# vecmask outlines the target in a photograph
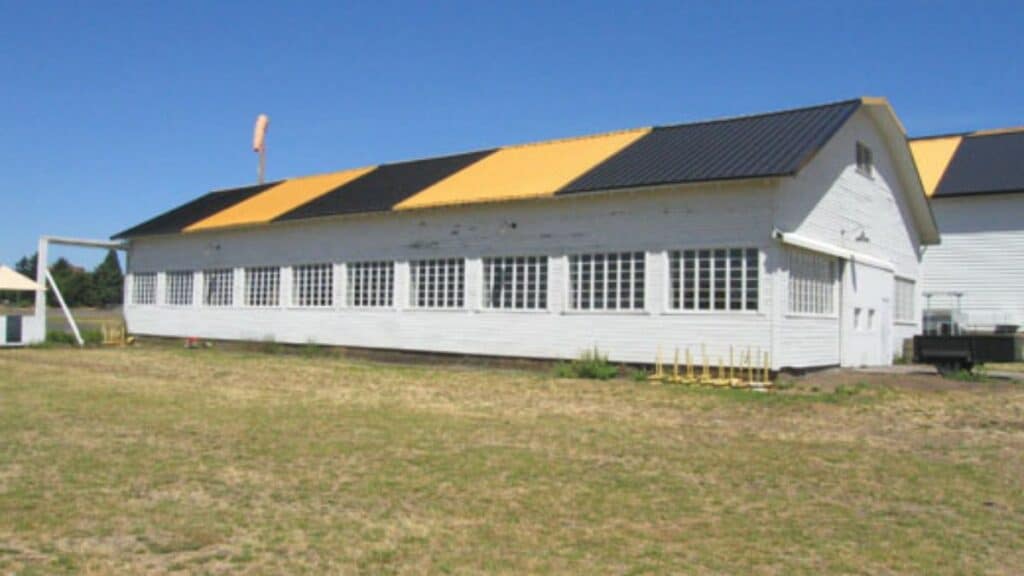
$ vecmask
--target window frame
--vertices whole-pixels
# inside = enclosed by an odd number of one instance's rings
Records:
[[[337,287],[338,277],[335,264],[331,262],[315,262],[311,263],[297,264],[290,266],[290,289],[288,307],[305,310],[329,310],[337,307]],[[328,304],[304,304],[300,302],[301,294],[299,283],[304,271],[311,271],[317,268],[325,269],[328,273],[319,275],[320,279],[327,278],[328,285],[325,292],[321,289],[319,295],[328,298]],[[307,291],[312,294],[316,292],[315,288]],[[282,282],[285,280],[282,275]]]
[[[743,244],[732,246],[724,246],[720,244],[694,244],[683,247],[666,249],[663,254],[664,277],[663,288],[665,294],[662,313],[672,315],[696,315],[719,314],[754,315],[765,315],[762,297],[765,284],[764,269],[765,252],[759,245]],[[753,249],[756,253],[757,291],[756,298],[757,307],[753,309],[747,308],[747,293],[749,289],[749,283],[744,282],[740,291],[741,309],[729,309],[732,284],[732,275],[727,272],[724,280],[726,288],[724,309],[714,309],[715,296],[712,292],[709,298],[709,309],[699,309],[699,296],[694,294],[694,308],[685,308],[685,294],[681,287],[679,308],[673,307],[673,287],[672,256],[674,252],[680,253],[680,274],[686,269],[682,254],[688,251],[711,251],[711,260],[714,260],[714,250],[725,250],[727,263],[731,258],[731,251],[740,249],[745,279],[746,275],[746,252]],[[709,278],[710,285],[714,287],[715,277],[713,273]],[[700,278],[695,277],[698,283]],[[698,272],[695,267],[694,274]]]
[[[393,260],[361,260],[344,263],[344,291],[341,301],[345,309],[355,311],[396,310],[397,263]],[[370,284],[383,282],[384,288],[387,288],[385,302],[381,304],[357,304],[355,296],[357,284],[354,280],[354,270],[366,266],[382,266],[387,272],[382,279],[378,276],[375,281],[372,276],[368,276]]]
[[[195,288],[195,275],[194,271],[182,270],[173,270],[164,273],[165,280],[164,284],[163,305],[176,308],[190,307],[195,305],[195,300],[194,296]],[[175,293],[172,289],[172,278],[188,278],[187,302],[176,302],[172,301],[172,297]]]
[[[407,305],[409,310],[424,311],[466,311],[470,309],[467,294],[467,259],[463,257],[451,257],[449,258],[431,258],[411,260],[408,263],[408,270],[409,278],[407,294]],[[418,304],[418,291],[419,287],[416,269],[429,263],[439,263],[452,264],[456,266],[456,278],[461,287],[461,291],[452,292],[455,296],[458,305],[422,305]],[[443,300],[447,300],[448,267],[442,267],[439,276],[436,269],[430,272],[436,275],[430,279],[437,279],[439,284],[432,289],[434,293],[440,292],[440,296]],[[458,272],[461,272],[461,278],[458,278]],[[439,282],[443,277],[444,283]]]
[[[227,308],[234,307],[236,302],[235,285],[235,270],[232,268],[212,268],[202,270],[202,290],[200,306],[212,308]],[[220,299],[213,301],[210,296],[209,287],[209,280],[215,276],[223,276],[230,280],[227,284],[229,288],[227,302],[221,303]]]
[[[565,254],[564,258],[563,299],[562,314],[576,314],[589,315],[598,314],[621,315],[644,315],[649,314],[648,306],[650,302],[650,291],[648,286],[649,258],[650,253],[646,250],[640,249],[623,249],[617,250],[578,252]],[[625,254],[640,255],[639,261],[644,265],[640,280],[643,291],[641,306],[635,307],[636,292],[635,288],[631,288],[629,295],[631,306],[627,308],[593,308],[574,307],[573,272],[573,258],[601,256],[606,257],[613,254],[621,256]],[[617,281],[614,289],[619,296],[617,300],[621,300],[622,286]],[[602,295],[602,303],[606,296],[613,292],[609,291]],[[617,272],[622,259],[616,261]],[[629,272],[633,275],[633,263]],[[620,279],[621,275],[617,274],[616,281]],[[638,261],[634,259],[632,263]]]
[[[868,178],[874,179],[874,168],[873,151],[870,146],[859,140],[856,142],[855,155],[855,160],[857,172]]]
[[[132,273],[132,294],[131,305],[136,306],[153,306],[157,305],[157,295],[158,273],[154,272],[145,272],[141,273]],[[149,294],[146,302],[139,302],[139,281],[144,278],[152,283],[147,288]]]
[[[481,267],[479,309],[487,313],[500,312],[523,313],[547,313],[551,311],[550,289],[551,285],[551,257],[546,254],[521,254],[505,256],[485,256],[480,258]],[[511,306],[500,305],[496,306],[490,303],[488,280],[489,263],[496,263],[510,260],[512,264],[513,276],[511,297]],[[524,290],[523,301],[523,307],[515,307],[516,299],[518,295],[516,282],[520,279],[516,273],[516,264],[519,259],[524,260],[524,270],[532,269],[536,276],[534,280],[535,295],[533,300],[539,304],[530,308],[530,273],[522,284]],[[535,268],[531,268],[531,260],[537,261]]]
[[[841,304],[840,299],[840,291],[842,287],[842,283],[844,260],[835,256],[802,248],[788,247],[785,251],[787,263],[785,293],[785,317],[823,319],[836,319],[840,317]],[[829,269],[832,276],[831,312],[819,313],[793,310],[791,295],[791,285],[793,281],[793,262],[792,258],[794,254],[809,256],[826,260],[830,263]]]
[[[244,268],[243,273],[243,307],[248,308],[261,308],[266,309],[282,307],[282,278],[281,267],[273,266],[253,266]],[[254,289],[265,291],[253,294]],[[260,280],[260,282],[252,283],[254,279]]]
[[[917,291],[917,284],[916,280],[910,278],[899,276],[894,276],[893,315],[893,320],[896,324],[911,325],[918,325],[916,309],[917,299],[916,295]],[[900,285],[902,284],[909,287],[909,316],[905,317],[901,317],[899,313],[902,309],[900,302]]]

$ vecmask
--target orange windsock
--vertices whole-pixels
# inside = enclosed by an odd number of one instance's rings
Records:
[[[269,118],[266,114],[261,114],[257,117],[254,129],[253,144],[253,148],[254,152],[260,152],[264,151],[266,133],[269,126]]]

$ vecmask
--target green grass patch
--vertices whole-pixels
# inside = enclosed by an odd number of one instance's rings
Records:
[[[800,383],[770,393],[598,380],[563,380],[540,373],[452,366],[381,364],[316,353],[281,354],[215,349],[186,350],[149,344],[130,349],[21,349],[0,353],[0,573],[519,573],[542,574],[589,573],[898,573],[917,574],[1010,573],[1023,564],[1024,455],[1024,390],[1014,386],[919,392],[873,380],[810,391]]]

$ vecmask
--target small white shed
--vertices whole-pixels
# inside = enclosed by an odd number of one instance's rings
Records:
[[[34,292],[44,290],[42,286],[8,267],[0,265],[0,292]],[[26,342],[23,334],[22,315],[18,314],[0,315],[0,346],[20,346]]]

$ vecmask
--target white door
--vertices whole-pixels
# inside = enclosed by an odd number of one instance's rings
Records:
[[[891,363],[890,345],[891,331],[891,313],[889,309],[893,287],[893,276],[891,272],[852,261],[846,261],[841,284],[842,296],[842,308],[840,322],[843,366],[870,366],[887,365]]]

